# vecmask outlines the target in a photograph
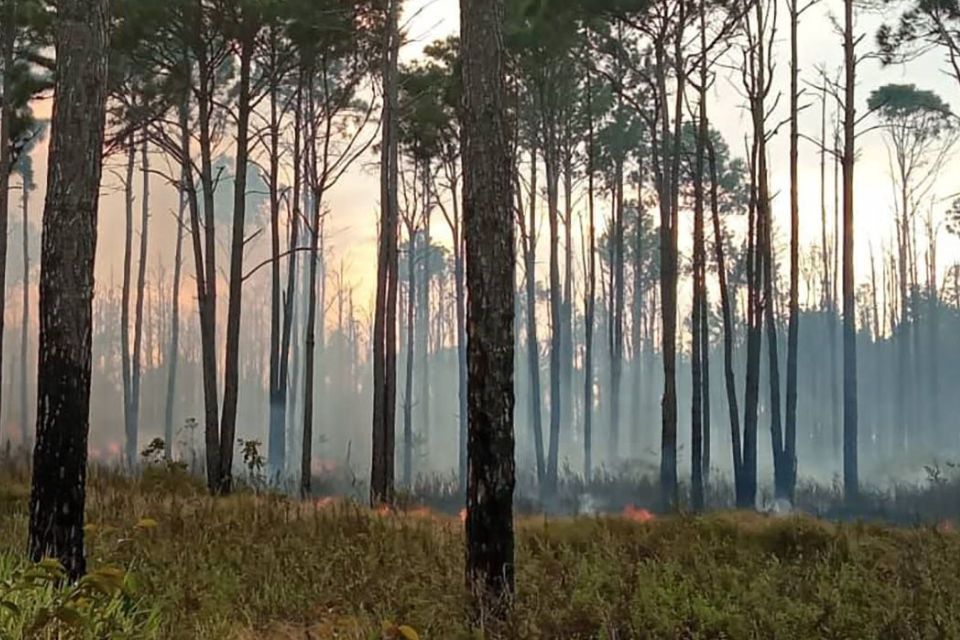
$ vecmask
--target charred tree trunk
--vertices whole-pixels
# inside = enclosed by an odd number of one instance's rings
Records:
[[[513,416],[514,300],[515,257],[511,154],[505,100],[503,38],[503,9],[502,0],[461,0],[462,76],[464,93],[463,134],[464,197],[468,298],[469,469],[466,524],[467,550],[466,573],[468,585],[480,602],[479,612],[502,613],[512,598],[514,587],[513,493],[515,480]]]
[[[107,81],[107,37],[108,9],[106,0],[60,0],[55,18],[56,70],[41,261],[37,425],[30,505],[29,555],[34,562],[46,557],[58,558],[72,581],[85,574],[83,535],[90,390],[93,281],[99,187],[101,177]]]

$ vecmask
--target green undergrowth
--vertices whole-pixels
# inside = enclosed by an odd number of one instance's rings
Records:
[[[137,481],[108,473],[92,473],[87,532],[89,564],[101,585],[78,595],[76,589],[45,578],[23,588],[26,573],[39,570],[23,561],[28,497],[21,480],[8,477],[0,488],[0,638],[186,638],[251,640],[255,638],[401,638],[413,630],[421,638],[960,638],[960,534],[930,526],[897,528],[873,524],[829,524],[807,517],[722,512],[702,517],[673,516],[642,523],[615,517],[550,518],[522,517],[517,522],[517,597],[511,618],[473,630],[467,624],[468,596],[464,587],[462,526],[458,517],[417,510],[385,515],[345,502],[302,502],[278,496],[245,494],[219,499],[209,498],[193,479],[158,470]]]

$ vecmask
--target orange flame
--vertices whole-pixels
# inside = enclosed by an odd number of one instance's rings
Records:
[[[421,506],[407,511],[406,515],[416,518],[430,518],[434,515],[429,508]]]
[[[318,509],[323,509],[334,505],[335,501],[333,497],[328,496],[319,498],[315,502],[315,504]]]
[[[465,523],[467,518],[467,512],[466,508],[462,508],[459,513],[459,515],[460,521]]]
[[[379,506],[376,510],[377,515],[386,516],[391,515],[392,511],[389,505],[384,504]]]
[[[649,510],[642,508],[638,508],[632,505],[627,505],[623,511],[622,515],[625,519],[636,522],[644,523],[655,519],[655,517]]]

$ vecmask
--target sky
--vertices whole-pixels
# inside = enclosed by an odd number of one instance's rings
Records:
[[[360,309],[368,309],[372,303],[376,256],[375,252],[379,188],[376,155],[370,152],[333,188],[328,201],[327,235],[328,266],[331,271],[343,270],[344,279],[355,291],[355,299]],[[857,258],[858,280],[868,277],[870,246],[879,253],[882,244],[891,240],[894,191],[888,173],[888,156],[880,133],[875,131],[860,137],[856,179]],[[948,104],[960,110],[960,88],[945,74],[943,57],[935,51],[909,64],[883,68],[875,58],[863,61],[857,88],[858,109],[862,111],[870,91],[885,83],[915,83],[919,88],[935,90]],[[123,197],[119,179],[124,158],[116,157],[107,160],[104,179],[96,276],[100,287],[119,286],[123,251]],[[843,8],[839,0],[817,2],[803,16],[800,27],[801,78],[816,83],[818,68],[838,69],[841,59],[841,42],[831,20]],[[407,62],[419,56],[426,43],[458,32],[458,0],[408,0],[403,20],[409,36],[400,58]],[[148,273],[149,279],[170,278],[176,229],[176,196],[172,187],[157,176],[151,180],[152,195]],[[713,126],[721,131],[736,155],[742,155],[744,137],[750,130],[735,72],[717,78],[711,104]],[[819,151],[809,142],[800,143],[800,195],[802,244],[816,241],[820,232]],[[781,230],[787,226],[788,204],[787,136],[785,127],[770,145],[770,164],[774,214]],[[786,15],[783,10],[776,45],[777,85],[774,90],[783,92],[778,120],[786,117],[789,66]],[[810,93],[802,98],[801,131],[817,137],[820,129],[819,97]],[[874,35],[885,16],[860,12],[857,31],[866,35],[860,47],[865,52],[874,48]],[[941,237],[938,251],[941,273],[960,256],[960,242],[944,233]],[[951,177],[957,174],[957,161],[951,157],[934,191],[941,199],[960,190]],[[36,152],[39,194],[45,183],[45,148]],[[42,198],[35,197],[30,216],[38,230],[42,209]],[[268,240],[265,233],[251,243],[251,252],[266,252]],[[152,161],[155,169],[166,171],[168,161],[156,152]],[[182,297],[192,299],[192,284],[187,276]],[[184,264],[188,275],[192,269],[190,260]],[[936,207],[944,210],[948,203],[942,201]],[[48,111],[49,105],[40,105],[40,112]],[[266,269],[258,278],[267,278]]]

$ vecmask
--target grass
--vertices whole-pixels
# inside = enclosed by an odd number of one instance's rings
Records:
[[[124,571],[123,587],[104,596],[97,612],[100,628],[75,631],[61,624],[30,635],[27,629],[39,610],[56,610],[66,599],[62,589],[48,585],[18,594],[18,615],[0,611],[0,637],[275,639],[400,637],[398,625],[408,625],[423,638],[960,638],[960,535],[936,526],[893,527],[858,523],[832,524],[809,517],[720,512],[701,517],[671,516],[640,524],[618,517],[519,517],[517,524],[517,598],[511,619],[476,630],[466,625],[468,596],[464,587],[462,526],[458,517],[420,509],[384,516],[345,501],[304,503],[278,496],[245,494],[214,500],[186,474],[154,469],[138,480],[103,471],[91,472],[87,540],[91,569],[118,567]],[[0,482],[0,582],[22,571],[27,519],[27,490],[24,476],[7,472]]]

